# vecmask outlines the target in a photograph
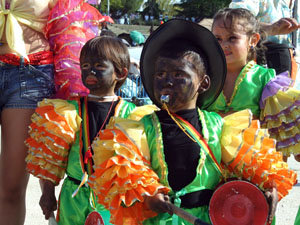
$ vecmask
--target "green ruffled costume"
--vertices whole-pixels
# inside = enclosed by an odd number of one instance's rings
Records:
[[[62,179],[65,172],[67,176],[65,179],[60,193],[57,219],[59,225],[83,225],[86,218],[90,212],[96,210],[100,213],[106,224],[109,224],[110,214],[103,206],[97,203],[95,195],[88,185],[83,185],[79,190],[75,197],[72,197],[72,193],[78,188],[79,184],[73,180],[81,181],[85,172],[84,156],[87,150],[85,147],[85,131],[88,126],[87,114],[83,115],[83,112],[87,110],[85,103],[79,99],[73,100],[43,100],[41,107],[38,107],[32,118],[33,122],[46,129],[51,133],[54,129],[47,129],[50,123],[52,127],[60,123],[59,130],[63,125],[67,125],[71,123],[73,118],[77,117],[77,130],[73,130],[74,138],[66,144],[71,147],[60,150],[65,152],[62,161],[68,164],[52,165],[44,168],[45,163],[51,164],[47,157],[45,151],[39,154],[45,154],[41,160],[39,155],[36,151],[37,147],[31,144],[36,142],[42,146],[47,146],[48,150],[55,152],[55,149],[48,144],[43,139],[47,139],[47,135],[37,135],[36,133],[42,133],[32,123],[31,128],[30,137],[26,142],[29,148],[29,154],[26,159],[28,171],[39,178],[47,179],[56,184]],[[130,103],[120,99],[115,109],[114,116],[123,118],[127,118],[136,107],[133,103]],[[59,166],[59,175],[54,179],[50,176],[48,172],[52,173],[51,168],[56,168]],[[67,139],[59,134],[52,132],[60,138]],[[54,144],[59,145],[60,141],[54,139]],[[39,110],[44,106],[45,112],[41,113]],[[67,111],[70,111],[71,116],[67,116]],[[39,124],[39,121],[42,117],[44,120]],[[45,115],[54,115],[53,118]],[[56,152],[59,157],[61,152]],[[33,170],[32,165],[35,166]]]
[[[75,184],[69,177],[75,178],[77,180],[81,180],[84,172],[83,166],[84,164],[82,154],[84,154],[87,150],[82,151],[80,146],[82,145],[80,135],[83,131],[82,129],[76,133],[76,139],[71,148],[69,153],[67,170],[66,171],[67,177],[64,181],[61,191],[59,201],[59,214],[58,225],[74,225],[76,224],[81,225],[82,223],[90,212],[95,211],[92,207],[93,203],[89,202],[93,199],[97,210],[101,215],[104,220],[105,224],[109,224],[110,216],[109,211],[105,209],[102,205],[96,203],[96,200],[94,194],[89,186],[82,186],[79,190],[76,196],[72,199],[72,193],[78,188],[78,184]],[[132,110],[135,109],[135,105],[126,101],[122,100],[120,105],[116,107],[114,116],[123,118],[127,118]],[[68,101],[73,104],[78,110],[80,106],[78,101]],[[80,112],[82,112],[85,105],[82,103]],[[82,126],[86,122],[84,119],[82,122]]]
[[[230,111],[239,111],[245,109],[250,109],[255,117],[256,115],[258,119],[260,115],[260,101],[263,90],[267,83],[276,76],[274,69],[268,69],[256,64],[254,61],[250,61],[242,70],[236,80],[234,90],[230,100],[227,100],[222,91],[217,100],[206,110],[210,111],[226,113]]]
[[[300,91],[294,88],[293,87],[293,80],[290,79],[287,72],[279,74],[275,76],[275,70],[271,69],[268,69],[256,64],[254,61],[250,61],[242,70],[236,80],[233,93],[230,99],[227,99],[222,92],[217,99],[207,110],[222,113],[234,112],[246,109],[250,109],[255,117],[260,119],[262,127],[267,128],[272,138],[276,139],[277,143],[275,148],[285,156],[295,155],[300,154],[300,141],[299,137],[300,131]]]
[[[165,161],[164,154],[164,148],[160,123],[156,114],[146,115],[141,121],[144,125],[151,157],[151,165],[153,170],[157,173],[162,184],[169,187],[168,180],[168,167]],[[214,163],[202,148],[200,148],[200,158],[198,163],[196,176],[191,183],[179,191],[175,192],[172,191],[169,193],[170,197],[174,197],[174,203],[180,208],[180,197],[188,193],[194,192],[206,189],[214,190],[221,180],[221,173],[215,168]],[[204,139],[206,139],[208,144],[219,163],[221,162],[221,147],[220,140],[223,122],[221,117],[216,113],[199,110],[199,119],[203,127],[202,131]],[[184,220],[175,216],[173,217],[166,213],[164,213],[150,219],[146,220],[143,224],[149,225],[160,224],[160,220],[165,222],[162,224],[173,224],[189,224]],[[210,223],[208,212],[208,206],[203,206],[198,208],[184,209],[188,212],[202,220]],[[174,223],[178,218],[178,222]]]
[[[190,224],[180,218],[164,213],[158,215],[149,209],[144,201],[145,196],[154,196],[159,191],[168,195],[174,200],[174,204],[180,207],[180,197],[186,194],[206,189],[215,190],[221,179],[221,174],[225,172],[220,166],[221,161],[234,173],[239,177],[247,180],[259,186],[262,190],[269,189],[274,182],[277,184],[279,197],[285,196],[296,181],[296,173],[289,170],[287,164],[282,161],[282,156],[275,149],[275,141],[269,137],[265,129],[260,129],[258,120],[251,120],[252,116],[250,110],[242,110],[223,119],[216,113],[198,110],[198,114],[202,127],[202,136],[204,141],[210,147],[211,151],[203,145],[192,135],[199,144],[200,155],[195,176],[189,184],[178,191],[174,192],[168,182],[168,166],[165,159],[162,128],[156,113],[146,115],[139,122],[126,119],[114,118],[95,140],[92,145],[94,152],[93,158],[95,165],[95,171],[90,178],[89,183],[97,196],[100,203],[111,212],[111,223],[119,225],[137,225],[142,223],[148,225],[167,224],[179,225]],[[186,209],[185,210],[204,221],[211,223],[208,212],[208,206]],[[244,148],[249,150],[244,152]]]

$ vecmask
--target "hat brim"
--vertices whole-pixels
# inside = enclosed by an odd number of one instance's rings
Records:
[[[197,106],[204,109],[213,103],[219,95],[222,90],[226,76],[226,63],[223,51],[217,40],[211,32],[206,28],[193,22],[180,19],[172,19],[160,26],[150,35],[146,41],[142,51],[140,65],[142,81],[146,91],[153,103],[160,107],[161,107],[161,103],[155,99],[153,91],[153,77],[155,70],[155,62],[160,53],[162,48],[167,44],[175,40],[181,40],[186,42],[201,52],[201,56],[205,57],[207,74],[210,78],[211,83],[210,87],[206,92],[199,94],[197,101]],[[180,42],[177,42],[178,46],[180,46]]]
[[[259,188],[247,181],[239,181],[231,181],[224,184],[217,189],[214,193],[210,201],[209,208],[209,214],[212,224],[219,225],[249,225],[247,224],[258,225],[265,224],[268,218],[269,206],[265,197],[263,193]]]

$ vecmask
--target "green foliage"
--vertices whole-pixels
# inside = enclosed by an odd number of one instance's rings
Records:
[[[232,0],[182,0],[182,3],[174,5],[177,7],[177,11],[179,16],[194,17],[199,19],[204,18],[211,18],[219,9],[227,7],[231,1]]]
[[[141,14],[142,14],[143,18],[146,14],[147,15],[151,16],[150,15],[154,16],[154,18],[159,18],[159,13],[160,15],[161,11],[159,7],[159,5],[156,0],[147,0],[147,2],[145,2],[145,7]]]
[[[177,11],[175,7],[174,6],[174,5],[176,1],[174,0],[157,0],[157,2],[159,6],[159,8],[162,13],[163,17],[167,15],[170,17],[175,16],[177,13]]]
[[[143,2],[143,0],[109,0],[110,8],[110,13],[114,18],[118,18],[126,13],[129,15],[129,14],[134,13],[140,8]],[[101,3],[101,7],[100,11],[103,13],[107,13],[107,0],[102,0]]]

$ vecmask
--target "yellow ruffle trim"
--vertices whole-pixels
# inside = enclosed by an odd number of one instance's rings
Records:
[[[115,129],[108,129],[101,131],[98,138],[94,141],[93,146],[94,154],[93,158],[95,163],[94,169],[95,171],[90,178],[89,183],[97,195],[99,203],[105,206],[111,212],[111,223],[119,225],[125,224],[132,225],[140,224],[146,219],[157,215],[147,208],[144,202],[144,196],[152,196],[159,192],[169,193],[169,189],[161,184],[157,175],[150,167],[150,163],[147,159],[149,156],[149,151],[147,154],[147,149],[140,150],[138,146],[148,146],[144,143],[145,139],[142,124],[135,121],[127,120],[127,121],[120,119],[119,124],[112,120],[109,126]],[[129,139],[127,135],[131,135],[135,139]]]
[[[31,118],[33,123],[29,127],[29,133],[30,137],[24,142],[28,147],[28,154],[26,158],[27,166],[27,170],[36,177],[49,180],[56,184],[64,177],[66,166],[67,168],[67,159],[70,146],[74,140],[76,131],[78,131],[80,127],[81,119],[77,114],[75,107],[71,104],[64,100],[56,99],[45,99],[37,105],[39,106]]]
[[[300,144],[297,140],[296,135],[300,135],[300,107],[293,104],[297,101],[300,101],[300,91],[292,88],[290,88],[285,91],[280,90],[273,96],[268,97],[265,102],[265,107],[266,108],[262,109],[260,117],[262,122],[262,126],[269,129],[270,133],[270,137],[274,138],[278,142],[285,142],[290,143],[283,146],[277,144],[277,151],[284,153],[282,154],[288,156],[291,154],[299,154],[300,150],[299,146]],[[291,126],[286,126],[289,124],[294,124]],[[288,139],[293,139],[293,141],[288,141]]]
[[[146,115],[153,113],[155,111],[160,110],[157,106],[153,105],[145,105],[143,106],[139,106],[134,109],[130,114],[128,118],[129,119],[138,121]]]
[[[265,118],[265,116],[270,115],[276,115],[283,111],[283,110],[288,108],[292,106],[295,102],[295,101],[300,100],[300,91],[292,88],[290,88],[285,91],[279,90],[275,95],[268,97],[265,101],[265,106],[263,110],[262,108],[261,119]]]
[[[283,161],[281,153],[276,152],[275,145],[276,143],[274,139],[270,138],[266,129],[261,129],[260,124],[258,120],[251,120],[252,116],[251,112],[248,110],[244,110],[230,115],[224,118],[224,125],[221,142],[222,148],[222,160],[229,169],[229,170],[237,175],[241,178],[246,179],[255,184],[264,190],[274,187],[277,187],[279,200],[280,199],[289,193],[288,192],[296,182],[297,178],[297,173],[288,168],[288,164]]]

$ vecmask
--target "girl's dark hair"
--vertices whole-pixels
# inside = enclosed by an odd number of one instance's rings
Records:
[[[266,64],[266,60],[265,56],[266,46],[265,48],[264,43],[266,40],[266,36],[267,36],[265,32],[261,30],[259,23],[259,22],[255,17],[249,10],[241,8],[226,8],[220,10],[214,15],[212,27],[214,26],[216,21],[218,20],[218,21],[222,20],[223,22],[224,27],[230,31],[234,28],[234,24],[238,23],[243,26],[246,33],[249,37],[254,34],[256,33],[260,33],[260,39],[258,43],[254,48],[249,50],[248,59],[248,61],[256,59],[257,63],[260,64]]]
[[[99,36],[89,40],[82,48],[80,55],[80,62],[87,57],[96,57],[102,60],[109,60],[113,65],[115,71],[117,75],[121,75],[125,67],[129,72],[130,62],[130,58],[128,50],[126,46],[120,39],[116,37],[106,36]],[[121,79],[123,80],[118,81],[116,85],[115,90],[116,92],[122,85],[126,79]]]

